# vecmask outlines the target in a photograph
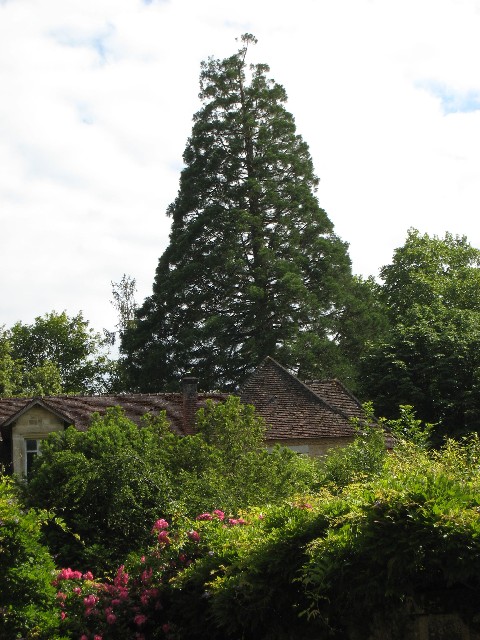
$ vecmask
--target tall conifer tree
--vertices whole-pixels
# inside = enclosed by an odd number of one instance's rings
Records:
[[[317,181],[307,143],[297,134],[293,116],[285,109],[286,93],[283,87],[267,77],[270,68],[264,64],[246,65],[247,47],[257,40],[245,33],[239,52],[223,60],[211,58],[201,64],[200,97],[204,105],[194,116],[193,130],[186,146],[178,196],[167,210],[172,219],[170,243],[159,261],[152,294],[138,311],[136,325],[124,334],[122,349],[131,389],[158,390],[177,383],[183,373],[191,371],[198,375],[204,388],[234,389],[268,354],[305,375],[337,374],[338,354],[334,337],[344,294],[351,281],[351,268],[346,245],[333,233],[333,225],[315,197]]]

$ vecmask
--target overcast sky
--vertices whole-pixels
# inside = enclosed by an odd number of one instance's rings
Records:
[[[404,243],[408,227],[443,236],[446,231],[465,236],[480,249],[480,0],[119,0],[0,0],[0,325],[27,322],[50,311],[81,312],[95,329],[114,328],[116,315],[111,304],[111,281],[118,282],[125,272],[137,280],[139,303],[150,294],[157,262],[168,241],[170,222],[164,212],[177,193],[184,147],[191,130],[193,113],[200,108],[198,79],[201,61],[210,55],[223,58],[237,51],[236,37],[249,31],[260,40],[251,52],[251,61],[269,63],[272,77],[285,87],[299,132],[308,143],[320,183],[317,197],[343,239],[349,243],[354,273],[377,276],[381,266],[390,262],[394,249]]]

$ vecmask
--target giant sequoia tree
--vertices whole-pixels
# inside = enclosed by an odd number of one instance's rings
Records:
[[[247,48],[255,39],[249,34],[242,36],[242,47],[236,54],[224,60],[212,59],[202,63],[200,80],[202,107],[194,116],[194,125],[183,156],[185,166],[181,174],[178,196],[167,211],[173,219],[169,245],[159,261],[152,294],[137,312],[136,326],[125,333],[122,347],[132,389],[154,390],[166,387],[186,371],[195,371],[205,387],[233,388],[268,354],[306,374],[334,374],[340,357],[335,340],[336,324],[351,271],[346,245],[333,233],[333,225],[315,197],[317,182],[308,146],[296,132],[294,118],[284,107],[287,98],[284,88],[266,76],[270,68],[264,64],[246,65]]]

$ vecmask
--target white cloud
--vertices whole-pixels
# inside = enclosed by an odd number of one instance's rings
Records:
[[[183,150],[198,102],[199,63],[209,55],[224,57],[236,49],[235,37],[248,30],[260,38],[251,59],[270,63],[271,75],[285,86],[298,129],[310,146],[320,183],[319,198],[343,239],[349,242],[355,272],[375,275],[391,258],[394,247],[403,244],[408,227],[442,235],[446,230],[468,236],[473,245],[480,247],[479,209],[480,197],[480,77],[476,69],[480,58],[480,3],[476,0],[298,0],[296,4],[284,1],[171,0],[167,1],[115,0],[11,0],[0,4],[0,218],[2,242],[0,256],[0,324],[26,321],[53,309],[75,313],[81,309],[96,329],[115,326],[115,314],[109,303],[111,280],[118,281],[125,272],[137,279],[141,300],[150,293],[157,261],[168,241],[169,223],[164,211],[176,194]]]

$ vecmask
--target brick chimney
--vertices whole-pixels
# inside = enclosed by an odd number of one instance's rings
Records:
[[[197,392],[198,378],[188,375],[182,379],[183,409],[183,430],[185,435],[190,435],[195,433],[195,419],[197,408],[197,401],[198,397]]]

